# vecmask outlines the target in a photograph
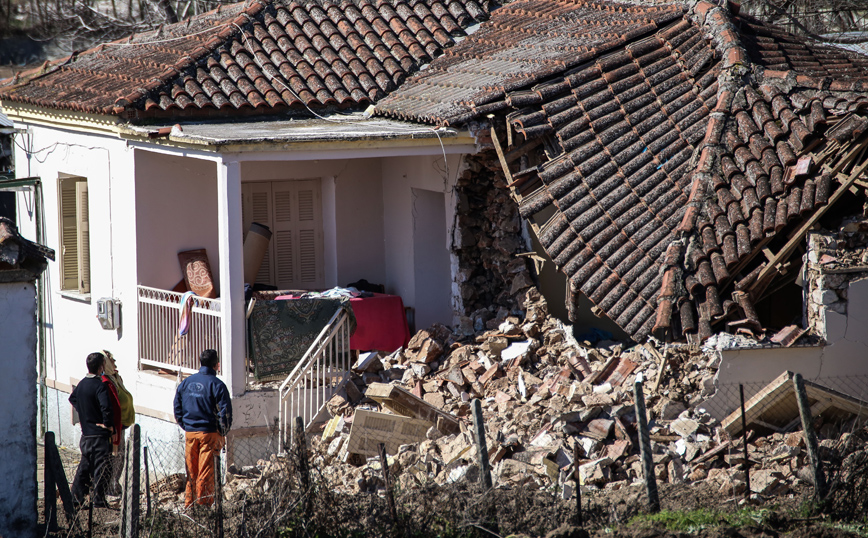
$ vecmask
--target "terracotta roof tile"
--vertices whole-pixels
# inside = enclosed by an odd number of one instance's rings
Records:
[[[176,24],[91,49],[51,65],[48,72],[34,71],[0,87],[0,100],[103,114],[123,114],[134,119],[171,114],[194,114],[212,108],[228,116],[250,108],[274,112],[290,107],[361,106],[394,89],[409,75],[464,35],[464,28],[488,18],[490,6],[469,0],[451,0],[447,6],[440,0],[420,0],[371,3],[365,0],[290,1],[256,0],[227,6]],[[189,77],[196,77],[197,87],[189,86]],[[117,102],[127,103],[117,109]],[[66,89],[58,96],[58,88]]]
[[[540,242],[569,280],[633,337],[641,340],[654,328],[672,330],[676,337],[692,332],[705,337],[736,302],[720,296],[759,243],[828,200],[831,180],[827,175],[784,183],[784,170],[795,163],[799,152],[826,128],[830,117],[868,106],[868,96],[851,92],[868,90],[866,58],[807,42],[749,18],[735,16],[709,2],[699,2],[692,13],[635,7],[613,15],[607,2],[533,0],[534,9],[527,8],[531,1],[513,3],[494,13],[490,22],[376,106],[381,114],[414,118],[406,111],[427,109],[413,104],[415,99],[454,99],[449,116],[428,115],[440,124],[454,123],[464,108],[470,109],[484,101],[489,109],[514,107],[508,122],[525,139],[551,133],[565,152],[538,167],[542,187],[523,196],[518,208],[525,219],[552,205],[555,213],[541,229]],[[754,63],[761,68],[756,84],[736,85],[723,73]],[[472,73],[477,84],[447,97],[441,93],[454,75]],[[553,47],[566,43],[588,55],[571,64]],[[615,39],[612,29],[620,26],[625,36],[632,26],[643,29],[636,36]],[[532,40],[521,37],[532,30]]]

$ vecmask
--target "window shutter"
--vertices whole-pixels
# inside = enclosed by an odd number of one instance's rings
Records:
[[[79,257],[76,202],[77,198],[77,182],[73,179],[60,179],[60,208],[61,224],[60,253],[62,290],[79,289],[78,255]]]
[[[90,263],[89,240],[89,215],[87,181],[85,180],[75,181],[77,216],[77,220],[78,272],[78,288],[81,293],[90,293]]]

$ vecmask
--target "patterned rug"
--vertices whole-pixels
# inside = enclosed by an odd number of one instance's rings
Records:
[[[289,300],[257,300],[249,320],[248,333],[250,348],[250,354],[256,379],[262,381],[276,379],[289,374],[303,357],[310,346],[335,313],[341,308],[349,314],[350,334],[355,331],[356,321],[348,299],[336,299],[308,298]]]

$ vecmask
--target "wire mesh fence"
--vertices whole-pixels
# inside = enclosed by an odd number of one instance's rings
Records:
[[[828,513],[851,519],[868,516],[868,379],[860,377],[805,379],[801,406],[792,373],[767,382],[720,384],[710,398],[673,416],[646,385],[643,389],[647,403],[647,429],[642,427],[634,405],[608,407],[593,417],[615,417],[625,428],[621,439],[613,435],[587,443],[590,430],[578,422],[569,423],[564,443],[554,449],[539,436],[528,446],[513,446],[496,432],[486,430],[485,420],[474,423],[471,412],[454,424],[440,418],[414,419],[375,409],[357,409],[305,434],[295,431],[290,446],[279,446],[276,431],[253,436],[230,435],[225,447],[203,457],[213,457],[212,494],[197,499],[199,480],[191,484],[183,435],[170,439],[141,431],[137,459],[128,451],[115,457],[117,469],[112,475],[107,508],[86,505],[69,515],[58,501],[52,528],[47,499],[41,504],[43,521],[55,536],[329,536],[336,535],[395,536],[522,534],[540,537],[564,524],[598,526],[624,522],[637,513],[652,510],[640,448],[644,430],[660,508],[734,509],[784,498],[813,499]],[[63,473],[71,480],[78,464],[74,452],[60,450]],[[493,488],[486,487],[483,456],[487,457]],[[827,485],[822,493],[817,492],[818,471]],[[480,428],[486,447],[480,452]],[[580,416],[581,403],[571,413]],[[813,445],[805,429],[813,430]]]

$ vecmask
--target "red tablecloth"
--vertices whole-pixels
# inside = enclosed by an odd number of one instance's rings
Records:
[[[353,298],[350,302],[357,321],[357,328],[350,341],[350,347],[354,350],[377,350],[391,353],[402,346],[406,346],[410,338],[408,326],[401,297],[393,295],[375,294],[373,297],[361,298]]]
[[[357,326],[355,331],[350,340],[350,349],[359,351],[376,350],[390,353],[408,344],[410,336],[403,303],[400,296],[374,293],[373,297],[357,298],[351,298],[350,304],[356,318]],[[296,297],[292,295],[281,295],[274,300],[290,300]]]

